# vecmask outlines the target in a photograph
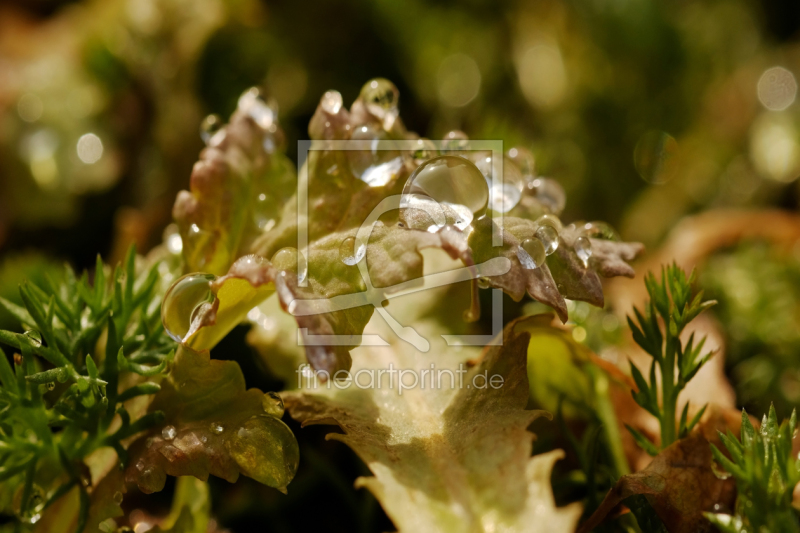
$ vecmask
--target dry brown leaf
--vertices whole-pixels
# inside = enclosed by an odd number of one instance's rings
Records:
[[[715,529],[703,515],[704,512],[718,512],[722,508],[732,508],[735,498],[735,483],[733,479],[723,480],[717,477],[712,469],[712,456],[709,441],[698,430],[688,437],[675,442],[664,450],[642,471],[623,476],[611,490],[594,514],[579,528],[578,533],[587,533],[599,525],[611,511],[629,497],[644,494],[670,533],[699,533]]]

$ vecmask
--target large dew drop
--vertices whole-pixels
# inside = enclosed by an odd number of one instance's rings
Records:
[[[486,211],[489,199],[489,189],[485,178],[478,168],[465,158],[447,155],[430,159],[418,167],[405,184],[400,204],[402,216],[407,225],[413,229],[428,229],[432,226],[440,227],[446,224],[452,224],[463,230],[471,224],[474,218],[482,216]],[[427,217],[418,213],[403,213],[404,208],[427,212]]]
[[[559,238],[557,230],[548,225],[540,225],[536,232],[536,237],[543,244],[546,255],[550,255],[556,251],[559,245]]]
[[[616,241],[620,241],[621,238],[614,228],[608,223],[601,221],[594,221],[590,222],[587,222],[578,227],[584,236],[592,238]]]
[[[210,288],[210,283],[215,279],[214,275],[202,273],[195,273],[185,275],[174,282],[165,293],[161,308],[162,323],[167,333],[177,342],[181,342],[189,331],[193,320],[198,314],[212,304],[215,298]]]
[[[362,88],[359,97],[363,102],[370,114],[379,119],[382,123],[384,129],[389,130],[393,125],[399,114],[398,106],[399,96],[399,92],[395,85],[390,81],[382,78],[376,78],[367,82]]]
[[[537,268],[543,264],[546,258],[546,251],[542,242],[537,238],[532,238],[530,239],[526,239],[522,242],[517,251],[517,257],[524,268],[531,270]]]
[[[299,460],[299,451],[296,439],[287,426],[277,418],[267,415],[256,415],[244,422],[226,441],[226,448],[244,474],[263,484],[283,490],[295,475]]]
[[[588,267],[588,262],[592,254],[591,242],[588,237],[583,236],[579,236],[576,240],[573,247],[577,255],[582,262],[584,267]]]
[[[387,141],[388,137],[385,131],[381,130],[374,126],[365,125],[355,129],[350,137],[352,141],[361,141],[367,149],[347,150],[347,155],[351,171],[354,175],[372,187],[378,187],[386,185],[403,169],[403,159],[400,151],[387,149],[382,145],[382,141]]]

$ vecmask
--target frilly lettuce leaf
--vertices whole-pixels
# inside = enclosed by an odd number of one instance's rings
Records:
[[[332,144],[310,151],[300,177],[308,180],[308,251],[307,272],[287,269],[280,272],[266,265],[259,274],[241,276],[233,262],[248,251],[267,261],[282,247],[297,246],[298,200],[296,193],[285,197],[274,225],[257,231],[249,220],[253,208],[252,187],[275,180],[280,185],[290,180],[270,174],[283,156],[277,151],[264,150],[264,133],[253,121],[236,112],[221,141],[205,149],[192,175],[192,193],[181,193],[174,208],[184,242],[184,253],[189,269],[221,274],[233,264],[229,273],[211,285],[218,294],[218,305],[204,316],[185,343],[197,349],[209,348],[243,318],[248,310],[276,291],[282,307],[294,314],[300,327],[310,335],[349,335],[353,341],[345,344],[306,343],[306,355],[313,368],[331,373],[350,367],[350,351],[360,343],[360,337],[377,304],[366,296],[362,304],[347,295],[361,294],[369,283],[390,293],[396,285],[405,289],[422,275],[421,248],[439,247],[484,278],[488,286],[502,289],[517,301],[526,294],[554,308],[563,322],[568,319],[565,298],[584,300],[602,307],[604,300],[599,274],[605,276],[633,276],[633,270],[627,263],[642,251],[640,244],[591,239],[593,254],[585,266],[573,249],[578,230],[563,229],[559,238],[560,246],[540,268],[524,269],[516,254],[522,241],[535,233],[537,223],[527,218],[504,216],[501,228],[489,217],[478,219],[467,233],[447,225],[435,233],[410,229],[397,209],[383,214],[371,231],[365,250],[368,280],[362,278],[361,268],[343,263],[340,249],[345,239],[356,236],[359,227],[382,200],[399,193],[415,165],[409,153],[398,152],[399,165],[383,186],[371,187],[352,174],[350,163],[351,151],[334,149]],[[312,138],[323,141],[347,139],[360,125],[378,126],[386,122],[370,113],[369,107],[358,99],[349,110],[342,108],[334,114],[319,106],[309,127]],[[387,139],[413,138],[396,119],[384,133]],[[483,273],[475,265],[502,258],[508,270]],[[310,308],[305,300],[318,300],[320,313],[297,313],[297,307]],[[476,295],[465,316],[470,320],[478,319]],[[502,231],[503,246],[492,247],[492,236]],[[346,296],[347,306],[327,304]],[[245,279],[257,293],[249,294]],[[279,186],[277,196],[288,194]]]
[[[329,433],[329,438],[344,442],[366,462],[375,477],[357,479],[357,486],[365,487],[374,493],[400,532],[467,532],[475,530],[565,532],[574,530],[580,513],[579,504],[556,508],[550,486],[550,475],[554,462],[564,455],[560,450],[531,457],[533,435],[526,430],[531,422],[545,412],[525,410],[528,399],[526,364],[529,334],[518,330],[519,321],[506,327],[502,345],[490,347],[464,376],[463,385],[406,389],[401,396],[397,390],[387,389],[386,375],[381,387],[307,388],[284,394],[290,414],[305,425],[336,424],[344,433]],[[389,347],[362,347],[357,350],[353,372],[386,367],[391,363],[398,369],[426,368],[432,362],[439,369],[455,370],[471,356],[479,355],[471,348],[454,349],[438,344],[430,351],[437,356],[432,360],[416,351],[411,345],[400,343]],[[468,386],[476,375],[503,376],[503,386],[480,388]]]
[[[221,276],[238,257],[246,254],[252,241],[260,231],[258,216],[276,220],[280,215],[279,206],[290,197],[295,188],[295,171],[292,163],[280,151],[264,149],[264,143],[281,134],[265,131],[244,113],[236,111],[226,127],[215,134],[193,169],[191,177],[190,191],[179,191],[173,209],[173,216],[179,228],[183,243],[183,253],[188,271],[206,271]]]
[[[502,217],[502,228],[488,218],[477,221],[469,243],[476,262],[480,263],[494,257],[507,257],[511,262],[511,269],[505,274],[486,278],[490,286],[502,289],[516,300],[520,300],[526,292],[533,298],[552,307],[564,323],[568,320],[565,298],[584,301],[600,307],[604,305],[603,291],[598,273],[605,277],[625,276],[633,278],[634,270],[627,262],[636,258],[644,249],[640,243],[629,243],[591,238],[592,254],[586,266],[578,257],[573,248],[574,242],[580,235],[574,228],[566,227],[559,234],[559,246],[553,254],[549,255],[543,265],[534,269],[524,269],[518,258],[517,251],[524,240],[535,235],[537,224],[533,220],[514,217]],[[492,247],[492,235],[501,232],[503,240],[502,247]]]

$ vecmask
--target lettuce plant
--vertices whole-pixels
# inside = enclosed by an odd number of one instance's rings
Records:
[[[563,224],[559,217],[566,198],[557,182],[535,175],[533,161],[521,147],[499,155],[471,148],[465,134],[451,131],[439,145],[406,130],[399,116],[397,88],[385,79],[370,80],[348,111],[337,91],[325,93],[308,128],[314,143],[298,174],[285,155],[276,111],[257,89],[246,90],[228,124],[208,119],[203,134],[207,144],[192,172],[189,190],[178,193],[173,211],[179,234],[182,265],[167,257],[170,242],[139,261],[154,265],[137,275],[134,251],[110,279],[99,262],[92,284],[69,273],[61,287],[21,287],[25,309],[3,302],[24,326],[42,333],[3,333],[1,341],[21,351],[16,369],[3,365],[4,437],[8,452],[2,488],[21,520],[45,532],[73,524],[75,531],[114,530],[132,522],[130,517],[119,519],[124,494],[135,485],[145,494],[163,490],[168,476],[220,477],[233,483],[242,474],[285,492],[298,467],[298,443],[282,419],[285,401],[291,416],[304,424],[336,424],[345,432],[338,436],[362,458],[374,475],[357,482],[372,491],[401,531],[470,531],[478,529],[570,531],[580,517],[580,504],[557,507],[548,479],[561,450],[531,457],[530,423],[547,412],[526,410],[530,387],[526,365],[532,332],[551,330],[551,314],[505,322],[501,314],[491,316],[493,334],[463,344],[481,331],[481,291],[518,300],[527,295],[552,308],[563,323],[568,319],[567,299],[605,304],[600,276],[634,276],[629,263],[642,249],[640,244],[623,242],[602,222]],[[301,345],[307,373],[298,368],[296,388],[279,395],[248,388],[237,363],[212,359],[209,352],[235,325],[283,309],[297,322],[281,332]],[[203,494],[203,488],[181,481],[171,515],[160,526],[175,531],[200,531],[208,521],[192,515],[186,494]],[[403,385],[401,373],[390,397],[384,387],[395,372],[410,373],[423,364],[465,382],[449,387]],[[371,387],[341,387],[353,373],[374,379]],[[362,142],[346,151],[336,141]],[[98,457],[105,447],[114,452],[111,460]],[[374,370],[388,365],[391,371],[374,377]],[[431,279],[426,269],[446,267]],[[453,315],[450,298],[462,309]],[[387,151],[371,147],[389,141]],[[81,474],[94,467],[99,477]],[[433,278],[433,289],[420,291]]]

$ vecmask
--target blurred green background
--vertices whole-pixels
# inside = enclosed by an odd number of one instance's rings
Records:
[[[654,250],[686,215],[723,208],[777,208],[796,212],[800,195],[800,106],[795,102],[800,61],[800,3],[792,1],[701,0],[689,1],[616,0],[488,1],[351,0],[324,2],[237,0],[96,0],[92,1],[0,0],[0,295],[13,299],[22,277],[37,281],[65,260],[79,269],[92,267],[97,252],[115,262],[132,241],[144,251],[161,241],[177,190],[187,188],[192,166],[203,146],[198,130],[202,117],[213,112],[228,117],[243,89],[259,84],[277,101],[288,154],[293,160],[322,93],[337,88],[349,105],[367,80],[380,75],[399,86],[401,116],[409,129],[434,139],[458,128],[477,139],[502,139],[507,147],[523,145],[535,153],[537,173],[560,181],[569,198],[563,220],[607,220],[627,239],[641,241]],[[762,411],[770,400],[787,407],[800,401],[800,244],[775,246],[758,242],[733,245],[715,253],[700,281],[722,303],[715,312],[732,347],[726,364],[741,403]],[[242,479],[234,489],[215,479],[215,512],[224,526],[247,532],[250,524],[269,523],[270,531],[291,531],[298,512],[309,524],[371,532],[392,527],[369,493],[352,491],[352,480],[366,470],[341,444],[322,442],[322,431],[298,431],[304,463],[288,498]],[[214,352],[216,357],[239,359],[252,386],[274,391],[282,385],[254,363],[240,328]],[[6,315],[0,314],[0,328],[13,327]],[[317,517],[303,512],[312,506],[322,510]]]

